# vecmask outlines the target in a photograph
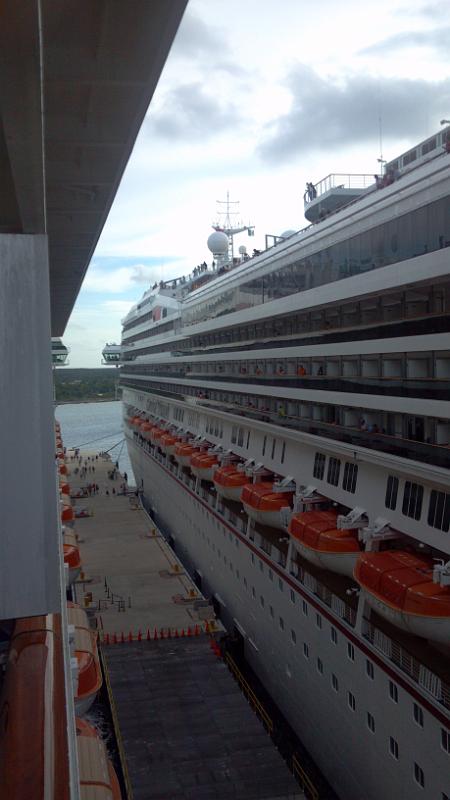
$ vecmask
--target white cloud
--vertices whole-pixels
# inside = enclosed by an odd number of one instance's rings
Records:
[[[149,285],[159,278],[160,268],[156,266],[149,266],[142,264],[135,265],[106,270],[97,266],[95,262],[91,266],[88,271],[83,285],[83,289],[93,292],[98,292],[104,294],[109,293],[116,294],[125,292],[136,287],[136,285]]]

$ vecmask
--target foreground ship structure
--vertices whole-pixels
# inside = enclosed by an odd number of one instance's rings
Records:
[[[335,175],[311,187],[304,201],[311,227],[279,238],[275,246],[249,259],[242,248],[240,259],[226,257],[232,251],[216,228],[213,248],[219,255],[212,268],[202,265],[190,276],[163,283],[147,292],[123,321],[121,380],[128,447],[141,495],[236,637],[255,670],[340,796],[348,800],[426,797],[447,800],[450,795],[450,414],[449,391],[450,363],[450,161],[444,147],[448,131],[444,129],[388,164],[383,177],[356,176],[347,186]]]

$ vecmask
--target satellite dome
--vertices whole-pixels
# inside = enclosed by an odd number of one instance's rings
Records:
[[[247,249],[245,245],[240,245],[239,248],[238,252],[242,255],[246,254],[247,253]]]
[[[295,234],[297,232],[294,230],[287,230],[280,234],[280,236],[284,239],[288,238]]]
[[[219,231],[215,231],[214,233],[210,234],[207,241],[207,245],[209,249],[213,254],[218,255],[223,255],[227,253],[229,244],[227,235],[223,232]]]

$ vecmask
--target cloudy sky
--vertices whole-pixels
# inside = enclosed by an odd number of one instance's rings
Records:
[[[306,180],[316,182],[331,172],[375,173],[380,152],[380,117],[383,155],[388,160],[438,129],[441,118],[450,116],[450,3],[419,0],[322,0],[317,4],[307,0],[194,0],[190,1],[63,339],[71,349],[71,367],[99,367],[104,342],[120,341],[121,319],[153,281],[187,274],[199,262],[212,260],[205,245],[217,210],[216,199],[239,199],[242,221],[255,225],[255,238],[236,242],[262,249],[265,235],[304,227],[303,193]]]

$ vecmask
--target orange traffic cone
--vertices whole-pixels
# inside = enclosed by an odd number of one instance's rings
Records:
[[[151,640],[150,631],[148,627],[147,629],[146,640],[149,641]]]
[[[121,633],[121,640],[120,638],[121,643],[124,643],[125,640],[123,630]]]
[[[158,632],[156,627],[155,626],[154,633],[154,637],[153,635],[154,640],[156,640],[160,637],[158,637]]]
[[[142,634],[140,629],[139,628],[137,639],[140,642],[142,639]]]
[[[190,627],[188,627],[187,632],[187,636],[190,637],[192,636],[192,633]]]
[[[128,635],[128,641],[131,642],[133,641],[133,636],[131,630]]]
[[[116,644],[117,644],[117,637],[116,633],[114,633],[113,638],[113,643]]]

